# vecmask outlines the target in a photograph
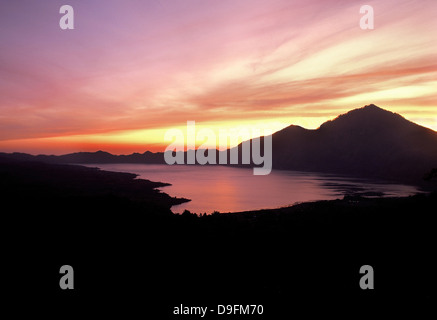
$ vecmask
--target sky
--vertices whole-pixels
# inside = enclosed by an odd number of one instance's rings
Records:
[[[373,103],[426,127],[437,130],[437,0],[410,1],[400,0],[357,1],[351,0],[124,0],[80,0],[46,1],[0,1],[0,151],[57,154],[81,151],[105,150],[117,154],[150,151],[163,151],[168,143],[164,141],[165,132],[172,128],[185,129],[187,121],[196,121],[196,128],[226,129],[235,128],[279,130],[291,124],[313,129],[342,113]],[[74,29],[62,30],[59,25],[61,5],[70,4],[74,10]],[[374,8],[374,30],[360,29],[360,8],[365,4]]]

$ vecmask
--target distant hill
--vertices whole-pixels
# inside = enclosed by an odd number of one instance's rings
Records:
[[[281,169],[320,172],[331,173],[373,178],[380,178],[408,182],[419,182],[423,176],[437,166],[437,132],[419,125],[407,120],[400,115],[380,108],[372,104],[351,111],[323,124],[317,130],[310,130],[297,126],[292,125],[273,134],[272,141],[273,169]],[[35,160],[54,163],[134,163],[165,164],[163,153],[153,153],[148,151],[142,154],[136,153],[129,155],[115,155],[101,151],[96,152],[82,152],[56,156],[40,155],[36,156],[20,153],[5,154],[0,153],[2,157],[24,160]],[[241,143],[238,147],[241,155]]]
[[[87,164],[110,163],[136,163],[159,164],[165,164],[164,160],[163,153],[153,153],[149,151],[142,153],[135,153],[128,155],[114,155],[110,153],[102,151],[98,151],[96,152],[79,152],[57,156],[53,155],[39,155],[35,156],[24,153],[0,153],[0,156],[4,158],[8,158],[16,160],[31,161],[39,161],[49,163],[60,163]]]

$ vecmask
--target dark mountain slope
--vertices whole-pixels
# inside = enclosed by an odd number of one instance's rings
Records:
[[[278,132],[273,135],[273,168],[284,169],[327,172],[349,174],[370,177],[376,177],[400,180],[419,179],[427,172],[437,165],[437,133],[407,120],[399,115],[379,108],[373,105],[353,110],[332,120],[325,123],[316,130],[307,130],[300,127],[290,126]]]

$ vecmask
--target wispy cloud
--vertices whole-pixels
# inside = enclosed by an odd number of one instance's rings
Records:
[[[188,120],[217,125],[233,123],[282,123],[292,123],[314,127],[344,111],[373,102],[436,130],[437,99],[434,93],[437,83],[436,53],[437,1],[368,1],[375,8],[375,30],[359,29],[361,1],[267,1],[263,0],[215,1],[105,1],[104,7],[100,2],[71,0],[76,14],[76,30],[63,31],[58,28],[60,0],[41,4],[30,1],[0,3],[0,142],[0,147],[13,144],[19,149],[21,140],[71,136],[76,137],[110,134],[99,142],[108,146],[116,142],[115,135],[125,130],[164,130],[169,127],[182,125]],[[144,143],[156,143],[157,132],[153,138],[144,137]]]

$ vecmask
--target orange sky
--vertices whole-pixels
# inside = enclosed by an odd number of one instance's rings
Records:
[[[308,128],[316,128],[323,122],[349,110],[373,103],[437,131],[437,40],[437,1],[399,1],[391,0],[367,1],[375,10],[375,30],[361,30],[359,26],[361,1],[324,1],[250,0],[122,1],[108,0],[103,7],[100,1],[68,1],[75,11],[75,30],[60,30],[59,23],[61,1],[40,2],[30,1],[1,2],[0,10],[0,151],[58,154],[71,152],[104,150],[115,153],[161,151],[165,148],[164,133],[169,128],[184,128],[187,120],[194,120],[199,128],[206,127],[216,130],[235,127],[280,129],[292,123]]]

